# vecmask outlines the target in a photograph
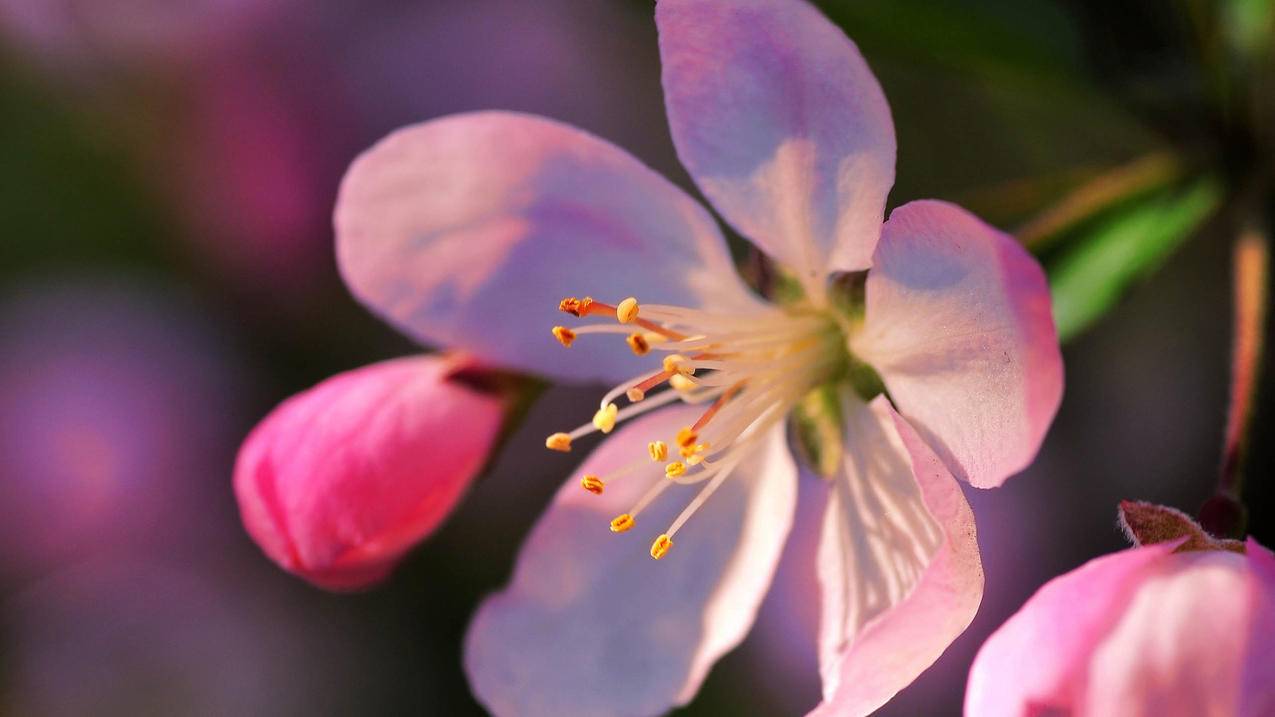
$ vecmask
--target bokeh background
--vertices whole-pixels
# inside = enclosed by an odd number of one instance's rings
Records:
[[[597,397],[593,391],[549,388],[450,521],[377,590],[344,597],[323,593],[274,568],[243,533],[229,486],[235,450],[252,425],[280,400],[336,372],[419,349],[372,318],[347,295],[334,268],[330,214],[339,177],[356,153],[399,126],[459,111],[502,107],[556,117],[603,135],[693,192],[674,155],[663,113],[655,30],[650,0],[371,0],[313,3],[291,0],[0,0],[0,713],[17,715],[120,714],[480,714],[461,673],[459,646],[468,617],[483,595],[504,583],[522,537],[577,458],[543,451],[543,425],[565,425]],[[1012,231],[1104,172],[1162,150],[1222,168],[1222,187],[1231,187],[1232,127],[1212,110],[1207,45],[1196,3],[1017,0],[821,2],[859,44],[892,102],[900,150],[893,206],[921,196],[956,200]],[[1193,511],[1213,489],[1225,414],[1230,330],[1229,253],[1235,225],[1221,211],[1196,227],[1108,313],[1066,345],[1067,387],[1060,415],[1035,466],[994,492],[967,491],[977,516],[988,589],[976,621],[935,666],[881,711],[888,715],[958,714],[968,665],[981,642],[1045,580],[1125,544],[1114,523],[1117,500],[1140,497]],[[818,701],[813,567],[796,559],[814,537],[820,505],[805,499],[788,560],[750,638],[717,666],[686,715],[799,715]],[[1249,473],[1253,534],[1275,545],[1270,499],[1272,391],[1260,399]]]

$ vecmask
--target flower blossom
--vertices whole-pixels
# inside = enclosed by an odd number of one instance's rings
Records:
[[[1159,508],[1160,523],[1179,522],[1171,539],[1134,548],[1098,558],[1046,584],[985,642],[973,664],[966,696],[966,714],[981,717],[1036,715],[1224,716],[1257,717],[1275,713],[1275,650],[1269,638],[1275,634],[1275,554],[1249,537],[1246,542],[1213,540],[1188,518],[1170,509]],[[1146,503],[1121,506],[1127,518],[1130,507],[1148,511]],[[1149,531],[1155,539],[1170,537],[1162,530]]]
[[[457,363],[431,355],[384,361],[340,374],[284,401],[256,427],[241,447],[234,472],[234,486],[245,528],[263,550],[278,565],[320,587],[339,591],[363,588],[386,577],[406,551],[434,530],[458,502],[484,463],[500,429],[504,411],[502,400],[452,380]]]
[[[929,666],[969,623],[982,597],[982,575],[973,519],[956,478],[984,488],[996,486],[1032,461],[1061,399],[1062,367],[1043,271],[1015,241],[950,203],[920,200],[899,207],[882,223],[895,165],[895,131],[883,92],[852,41],[803,0],[660,0],[656,8],[667,110],[676,150],[693,179],[722,217],[799,283],[802,298],[775,304],[758,298],[738,277],[717,223],[701,205],[620,149],[577,128],[526,114],[489,111],[445,117],[396,131],[355,161],[342,184],[336,211],[339,262],[348,285],[363,302],[422,341],[462,348],[495,365],[574,383],[611,382],[595,414],[548,436],[547,447],[567,451],[592,433],[609,434],[564,485],[523,546],[510,584],[481,605],[467,636],[465,663],[476,696],[495,714],[547,715],[655,714],[691,700],[714,661],[744,638],[770,581],[793,519],[798,468],[786,438],[790,416],[811,425],[830,496],[817,557],[822,588],[821,657],[824,699],[814,714],[864,714],[877,708]]]

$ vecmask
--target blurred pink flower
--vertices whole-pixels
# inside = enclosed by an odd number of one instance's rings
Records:
[[[242,42],[245,35],[278,13],[287,0],[117,0],[0,0],[0,32],[25,46],[32,55],[66,73],[69,78],[86,71],[90,73],[114,66],[166,73],[215,56],[228,46]]]
[[[202,255],[211,259],[226,273],[250,287],[268,287],[273,297],[282,291],[309,288],[322,270],[330,267],[330,230],[325,227],[328,188],[323,177],[332,169],[322,146],[340,134],[309,115],[303,101],[281,87],[287,81],[247,61],[224,61],[194,73],[183,86],[191,105],[175,132],[175,142],[155,158],[156,179],[164,183],[164,188],[175,193],[191,224],[191,238]]]
[[[457,347],[496,365],[572,382],[617,381],[591,423],[547,439],[549,447],[568,451],[572,441],[677,400],[689,404],[644,416],[603,442],[559,493],[524,545],[511,584],[482,606],[467,635],[466,668],[478,698],[496,714],[590,715],[659,713],[691,699],[714,661],[744,638],[770,581],[795,512],[796,470],[783,421],[814,388],[827,387],[825,410],[840,417],[840,445],[818,555],[823,602],[820,652],[825,701],[816,713],[864,714],[878,707],[925,669],[968,624],[981,599],[982,581],[973,518],[953,475],[983,488],[997,485],[1032,461],[1061,398],[1062,366],[1043,273],[1021,246],[958,207],[938,201],[912,202],[881,221],[894,173],[895,139],[886,98],[854,45],[814,8],[799,0],[662,0],[656,8],[668,114],[676,147],[688,171],[725,219],[796,276],[805,299],[782,308],[759,301],[739,279],[715,221],[697,202],[614,146],[575,128],[531,115],[485,112],[448,117],[398,131],[357,159],[344,180],[337,204],[338,260],[352,292],[387,319],[425,342]],[[655,296],[659,304],[564,299],[563,312],[619,320],[553,332],[573,352],[566,358],[547,336],[560,295]],[[829,294],[833,273],[866,270],[866,316],[838,310]],[[605,531],[630,531],[638,516],[668,527],[646,551]],[[703,484],[684,511],[657,498],[671,486]],[[865,386],[864,365],[874,368],[894,401]],[[625,342],[594,342],[592,334],[629,334]],[[666,352],[656,369],[641,358],[650,350]],[[645,396],[668,380],[674,388]]]
[[[452,379],[457,362],[431,355],[382,362],[339,374],[283,402],[256,427],[241,448],[235,470],[234,485],[244,525],[263,551],[283,568],[327,590],[361,589],[386,577],[409,548],[434,531],[456,505],[484,463],[498,433],[504,413],[502,399],[478,391]]]
[[[123,285],[83,281],[18,286],[0,302],[0,553],[0,570],[24,574],[47,571],[57,564],[82,560],[95,553],[118,549],[144,549],[148,552],[180,543],[178,537],[193,538],[212,521],[206,506],[224,466],[222,457],[233,444],[232,433],[238,410],[236,361],[213,329],[172,295]]]
[[[0,713],[7,715],[177,715],[191,716],[309,714],[353,711],[355,702],[342,686],[350,673],[365,669],[372,655],[355,626],[337,614],[315,614],[313,608],[253,577],[245,579],[241,565],[227,563],[224,551],[216,560],[221,570],[197,567],[188,555],[171,564],[110,556],[70,566],[5,595],[0,649],[5,657],[5,689],[0,690]]]
[[[1250,538],[1241,553],[1217,549],[1174,551],[1181,540],[1140,547],[1101,557],[1047,583],[985,643],[972,666],[966,698],[966,714],[982,717],[1125,715],[1132,717],[1220,716],[1259,717],[1275,713],[1275,555]]]

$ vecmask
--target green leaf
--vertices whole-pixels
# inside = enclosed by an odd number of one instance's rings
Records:
[[[1114,306],[1132,282],[1154,270],[1212,214],[1223,198],[1222,184],[1218,178],[1206,175],[1187,184],[1142,197],[1098,219],[1084,235],[1073,238],[1047,267],[1053,298],[1053,309],[1060,340],[1067,341],[1085,330]]]

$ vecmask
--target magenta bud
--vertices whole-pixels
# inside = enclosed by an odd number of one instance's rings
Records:
[[[501,397],[450,379],[457,363],[442,357],[420,356],[382,362],[339,374],[283,402],[252,431],[240,450],[233,480],[244,526],[265,553],[280,566],[322,588],[340,591],[362,589],[386,577],[406,551],[434,531],[452,510],[483,465],[500,430],[505,404]]]
[[[1233,715],[1237,717],[1266,717],[1275,713],[1275,656],[1270,635],[1275,634],[1275,555],[1250,538],[1239,550],[1175,551],[1171,542],[1148,545],[1103,556],[1049,582],[987,640],[974,660],[966,693],[965,715]]]

